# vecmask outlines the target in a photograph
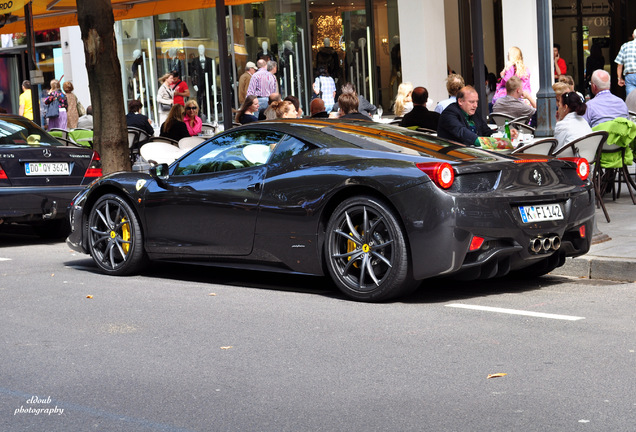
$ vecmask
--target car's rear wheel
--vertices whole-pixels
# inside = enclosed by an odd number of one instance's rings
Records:
[[[348,198],[337,207],[331,217],[327,226],[325,250],[325,258],[330,275],[340,290],[353,299],[365,301],[383,301],[405,294],[415,288],[416,284],[411,275],[408,250],[403,229],[391,209],[378,199],[368,196]]]
[[[119,196],[114,194],[106,194],[97,201],[90,211],[88,221],[88,244],[91,256],[100,269],[105,273],[113,275],[124,275],[141,271],[146,261],[146,257],[143,247],[142,233],[137,216],[129,204]]]

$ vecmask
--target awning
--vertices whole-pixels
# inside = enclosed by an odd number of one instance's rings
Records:
[[[121,20],[138,18],[183,11],[207,8],[212,8],[216,6],[216,0],[190,0],[182,2],[171,0],[111,0],[115,20]],[[32,0],[33,25],[34,31],[39,31],[78,25],[76,0]],[[24,4],[29,2],[24,0],[0,0],[0,13],[11,12],[6,24],[0,28],[0,34],[25,32],[24,13]],[[254,0],[225,0],[225,6],[231,6],[250,3]],[[5,17],[0,14],[0,25],[4,22]],[[16,17],[16,21],[10,22]]]

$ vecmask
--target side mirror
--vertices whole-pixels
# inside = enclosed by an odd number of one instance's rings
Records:
[[[169,168],[168,164],[162,163],[164,164],[157,164],[152,166],[149,171],[150,175],[154,178],[158,180],[164,180],[168,178],[169,176]]]

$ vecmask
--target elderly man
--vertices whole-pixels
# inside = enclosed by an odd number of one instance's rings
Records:
[[[610,74],[601,68],[593,72],[591,79],[591,88],[594,98],[587,102],[587,108],[583,117],[592,128],[601,123],[620,117],[629,118],[627,106],[623,100],[610,92],[611,81]]]
[[[420,127],[437,131],[440,114],[436,112],[427,110],[426,103],[428,99],[428,92],[426,88],[419,86],[412,91],[413,108],[409,113],[405,114],[400,124],[402,127]]]
[[[462,143],[469,146],[480,146],[479,137],[490,137],[494,132],[481,117],[474,115],[479,103],[478,93],[473,86],[464,86],[457,94],[457,101],[451,104],[442,112],[437,129],[438,137],[449,139]]]
[[[441,114],[444,109],[451,104],[456,102],[458,93],[465,85],[464,80],[462,76],[458,74],[449,74],[446,80],[446,87],[450,98],[440,101],[435,108],[435,112],[437,112]]]
[[[515,118],[522,117],[532,117],[536,111],[536,103],[534,98],[527,92],[523,90],[523,83],[520,78],[514,75],[508,79],[505,85],[507,94],[503,97],[497,99],[493,107],[493,112],[506,114]],[[528,103],[524,102],[524,99],[528,101]]]
[[[260,107],[266,107],[268,103],[268,98],[271,93],[278,93],[278,83],[275,75],[277,71],[277,63],[274,61],[267,61],[264,66],[259,66],[265,62],[261,58],[256,65],[260,67],[256,73],[251,77],[247,92],[248,95],[255,95],[259,100]]]
[[[636,29],[635,29],[632,36],[633,40],[623,44],[615,60],[617,64],[618,86],[626,86],[626,94],[629,95],[636,87]],[[623,80],[623,73],[625,77]]]
[[[241,76],[239,80],[239,85],[238,98],[239,106],[241,106],[247,96],[247,92],[251,78],[256,71],[256,66],[252,61],[247,62],[245,68],[245,72]]]

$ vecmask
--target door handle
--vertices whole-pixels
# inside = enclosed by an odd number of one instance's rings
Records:
[[[248,185],[247,188],[249,191],[256,192],[260,192],[262,187],[262,183],[260,182],[258,183],[256,183]]]

